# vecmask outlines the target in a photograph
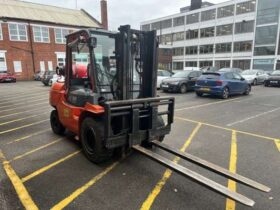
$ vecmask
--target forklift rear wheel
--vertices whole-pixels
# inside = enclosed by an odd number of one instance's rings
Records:
[[[84,153],[89,160],[94,163],[99,163],[104,162],[109,159],[110,159],[114,151],[106,149],[104,145],[103,146],[104,138],[104,123],[102,123],[102,121],[97,119],[93,119],[88,117],[83,120],[81,127],[81,141]]]
[[[53,110],[51,113],[50,118],[51,127],[54,133],[59,135],[63,135],[65,131],[65,128],[61,123],[59,119],[58,113],[57,110]]]

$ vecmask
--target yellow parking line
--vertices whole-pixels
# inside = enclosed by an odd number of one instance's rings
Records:
[[[116,162],[114,163],[96,176],[94,177],[87,183],[83,186],[74,191],[73,193],[61,201],[53,207],[52,206],[51,210],[60,210],[64,208],[68,205],[81,194],[85,191],[90,187],[93,185],[107,174],[120,163],[118,162]]]
[[[159,182],[156,185],[152,191],[148,196],[141,206],[141,210],[149,210],[157,197],[161,191],[163,187],[172,174],[172,172],[170,169],[166,169],[166,170],[163,175]],[[184,152],[189,146],[192,141],[192,140],[200,128],[202,124],[200,123],[198,123],[198,124],[192,132],[188,139],[187,140],[181,148],[180,151]],[[176,163],[180,160],[180,159],[181,158],[177,157],[172,160]]]
[[[49,119],[44,119],[46,120],[43,120],[36,122],[28,124],[21,126],[11,129],[3,131],[0,132],[0,135],[11,132],[24,128],[39,124],[43,122],[49,121]]]
[[[13,113],[5,115],[0,116],[0,120],[2,118],[4,118],[17,115],[21,114],[26,113],[32,112],[40,110],[44,110],[44,108],[46,108],[51,107],[47,104],[46,105],[48,106],[44,107],[46,106],[41,107],[43,106],[39,107],[41,108],[36,109],[32,109],[25,111]]]
[[[7,145],[21,141],[37,135],[38,135],[47,131],[51,131],[50,130],[49,128],[38,132],[33,133],[26,136],[22,137],[19,138],[6,143],[6,145]]]
[[[43,103],[32,104],[24,105],[23,107],[19,107],[3,110],[1,110],[0,113],[3,112],[9,111],[16,110],[19,108],[23,108],[30,107],[34,106],[48,103],[49,102],[41,102]],[[40,100],[45,100],[46,101],[46,99],[42,99]]]
[[[229,131],[233,131],[233,130],[237,132],[238,133],[252,136],[260,138],[274,141],[275,139],[275,138],[262,135],[252,133],[244,131],[238,130],[233,129],[220,126],[208,123],[198,121],[184,118],[180,117],[175,117],[175,119],[178,119],[184,121],[195,123],[201,123],[203,125],[211,127],[225,130]]]
[[[280,151],[280,139],[275,139],[274,141],[276,145],[277,149],[278,147],[279,153]]]
[[[23,184],[18,176],[9,163],[5,158],[1,151],[0,152],[0,158],[3,165],[3,167],[13,186],[21,202],[25,209],[32,210],[37,210],[38,208],[34,202]]]
[[[24,182],[25,182],[31,179],[40,174],[41,174],[55,166],[73,157],[81,152],[81,150],[77,150],[79,151],[76,151],[70,154],[63,158],[59,159],[59,160],[52,163],[46,166],[41,168],[30,174],[21,179],[23,183]]]
[[[26,98],[30,96],[37,96],[45,94],[43,93],[47,94],[45,92],[39,93],[37,93],[27,94],[23,92],[23,93],[16,94],[21,96],[16,96],[14,95],[11,97],[2,98],[4,99],[0,101],[6,101],[12,99]]]
[[[17,107],[19,105],[26,105],[27,103],[31,103],[44,100],[48,100],[45,98],[42,98],[38,99],[29,101],[29,99],[24,100],[26,101],[21,102],[11,105],[12,104],[1,106],[0,109],[8,107]]]
[[[33,153],[48,147],[59,142],[63,140],[63,138],[59,138],[55,140],[50,143],[47,144],[32,150],[25,153],[21,155],[15,157],[11,160],[8,162],[11,162],[22,158]]]
[[[229,167],[229,171],[235,173],[236,173],[237,159],[237,144],[236,131],[232,131],[231,148],[230,158]],[[231,199],[227,198],[226,201],[226,210],[235,210],[235,201]],[[236,190],[236,182],[232,180],[229,179],[228,182],[228,188],[233,191],[235,192]]]
[[[1,101],[0,105],[5,104],[15,103],[22,102],[29,102],[30,99],[37,98],[43,95],[37,95],[39,96],[34,96],[26,98],[26,97],[22,99],[19,99],[17,98],[13,100],[7,100],[7,102],[5,102]],[[48,95],[45,95],[45,97],[46,99]]]
[[[5,122],[1,123],[0,122],[0,126],[8,124],[15,122],[21,121],[27,119],[33,118],[38,116],[43,115],[47,113],[50,113],[48,112],[44,112],[39,114],[33,115],[31,115],[27,117],[17,119]]]

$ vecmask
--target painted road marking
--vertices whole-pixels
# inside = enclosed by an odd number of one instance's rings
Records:
[[[232,132],[233,130],[237,132],[238,133],[252,136],[268,140],[270,140],[274,141],[275,139],[275,138],[262,135],[257,134],[244,131],[239,130],[235,130],[233,129],[220,126],[208,123],[198,121],[185,118],[177,117],[173,117],[176,119],[193,123],[201,123],[203,125],[211,127],[225,130],[230,131]]]
[[[22,204],[25,208],[25,209],[32,210],[37,210],[38,208],[34,202],[23,184],[18,176],[9,163],[5,158],[1,151],[0,152],[0,157],[3,167],[13,186]]]
[[[56,139],[50,143],[44,145],[32,150],[25,153],[21,155],[19,155],[15,157],[11,160],[8,161],[11,162],[22,158],[33,153],[48,147],[59,142],[63,140],[63,138],[59,138],[57,139]]]
[[[0,135],[11,132],[24,128],[39,124],[50,120],[48,119],[44,119],[46,120],[43,120],[36,122],[25,125],[11,129],[3,131],[0,132]]]
[[[277,149],[278,147],[279,153],[280,151],[280,139],[275,139],[274,141],[276,145]]]
[[[37,95],[39,96],[35,96],[26,98],[26,97],[22,99],[18,100],[20,99],[17,98],[13,100],[9,100],[6,102],[0,103],[0,105],[6,104],[9,105],[11,103],[17,103],[18,105],[18,102],[29,102],[30,99],[37,98],[40,96],[43,96],[41,95]],[[45,99],[47,99],[47,96],[49,95],[45,95]]]
[[[2,118],[4,118],[17,115],[25,113],[26,113],[42,110],[43,112],[44,108],[50,108],[50,107],[47,103],[47,106],[41,106],[40,108],[36,109],[32,109],[25,111],[13,113],[5,115],[0,116],[0,120]]]
[[[39,175],[61,163],[73,157],[81,152],[81,150],[77,150],[79,151],[76,151],[70,154],[63,158],[59,159],[59,160],[52,163],[46,166],[41,168],[30,174],[21,179],[23,183],[24,182],[25,182],[33,178],[38,175]]]
[[[280,107],[276,108],[266,112],[263,112],[259,114],[252,116],[246,118],[232,123],[227,124],[227,126],[230,126],[245,122],[249,120],[251,120],[267,114],[274,112],[280,109]]]
[[[15,122],[18,122],[23,120],[32,118],[42,115],[49,113],[50,112],[44,112],[39,114],[33,115],[31,115],[27,117],[17,119],[1,123],[0,122],[0,126],[1,126]]]
[[[175,109],[175,111],[179,111],[191,109],[203,107],[207,106],[212,105],[223,103],[225,103],[233,101],[240,99],[241,98],[233,98],[235,99],[221,100],[215,102],[205,103],[207,104],[196,105],[188,107],[183,108]]]
[[[19,105],[27,105],[25,104],[29,103],[27,104],[40,101],[45,100],[47,99],[45,98],[39,98],[41,99],[37,99],[35,100],[29,101],[29,99],[26,99],[25,101],[11,105],[9,104],[10,105],[1,106],[0,109],[8,107],[17,107]]]
[[[107,174],[120,163],[118,162],[116,162],[114,163],[96,176],[94,177],[87,183],[83,186],[74,191],[73,193],[61,201],[53,207],[52,206],[51,210],[60,210],[64,208],[68,205],[74,200],[81,194],[101,179]]]
[[[43,103],[32,104],[24,105],[26,106],[20,108],[24,108],[29,107],[31,106],[31,107],[34,106],[35,106],[48,103],[49,102],[41,102]],[[16,110],[19,108],[15,107],[17,108],[5,109],[7,110],[1,110],[0,113],[8,111]],[[44,98],[43,100],[45,100]]]
[[[231,145],[230,158],[229,167],[229,171],[233,173],[236,173],[237,159],[237,144],[236,131],[233,130],[232,132]],[[234,200],[227,198],[226,201],[226,210],[235,210],[235,204],[236,204]],[[232,191],[236,192],[236,182],[232,180],[228,179],[228,188]]]
[[[156,198],[159,194],[169,178],[172,174],[172,172],[170,169],[166,169],[166,170],[163,175],[159,182],[156,185],[152,191],[148,196],[141,206],[141,210],[149,210],[154,202]],[[180,149],[181,152],[186,152],[184,151],[188,148],[194,137],[200,128],[202,124],[200,123],[198,123],[198,124],[191,133],[189,137],[182,147]],[[179,157],[175,157],[173,161],[173,162],[177,163],[180,159]]]
[[[48,129],[43,130],[38,132],[33,133],[26,136],[22,137],[19,138],[6,143],[6,145],[7,145],[18,142],[24,140],[28,139],[29,138],[43,133],[52,130],[48,128]]]
[[[29,94],[23,93],[17,94],[21,96],[15,96],[13,95],[12,97],[2,98],[4,99],[0,101],[7,101],[11,99],[27,98],[30,96],[39,96],[44,94],[45,93],[47,92],[43,92],[41,93],[33,93]]]

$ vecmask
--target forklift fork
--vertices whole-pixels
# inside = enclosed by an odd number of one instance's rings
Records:
[[[132,148],[137,151],[151,159],[159,163],[164,166],[165,166],[194,181],[220,194],[230,198],[242,204],[249,206],[253,206],[255,203],[254,201],[236,192],[232,191],[224,186],[205,177],[164,157],[152,151],[138,145],[134,145]],[[257,182],[247,178],[238,174],[235,174],[219,166],[202,159],[198,157],[192,155],[188,153],[182,152],[165,144],[158,141],[151,141],[154,146],[164,150],[181,158],[188,161],[214,172],[225,177],[259,190],[261,191],[268,192],[271,190],[270,188]]]

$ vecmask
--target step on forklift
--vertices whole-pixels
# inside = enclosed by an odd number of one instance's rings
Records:
[[[269,192],[270,188],[252,180],[229,171],[221,167],[187,153],[182,152],[163,143],[164,136],[170,133],[174,115],[174,97],[160,97],[156,96],[157,72],[157,55],[158,43],[155,31],[145,31],[133,30],[128,25],[120,27],[118,32],[111,32],[100,29],[88,29],[75,32],[66,36],[66,64],[64,68],[57,68],[57,74],[65,76],[65,81],[53,84],[50,93],[50,105],[54,108],[50,116],[50,121],[53,132],[60,135],[64,134],[66,129],[77,135],[81,143],[85,156],[94,163],[101,163],[111,158],[114,151],[121,148],[123,151],[134,150],[192,180],[208,188],[245,205],[254,206],[254,201],[215,182],[187,168],[177,164],[152,150],[156,147],[161,149],[216,173],[220,175],[264,192]]]

